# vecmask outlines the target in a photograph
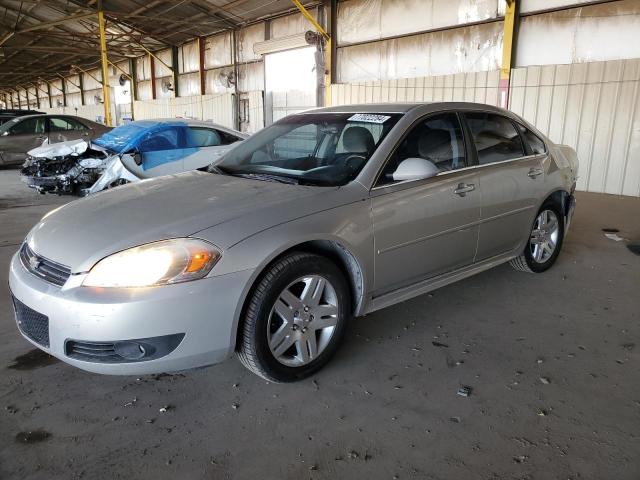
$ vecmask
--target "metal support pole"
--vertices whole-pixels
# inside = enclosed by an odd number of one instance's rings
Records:
[[[66,108],[67,106],[66,83],[66,79],[63,77],[61,77],[61,90],[63,98],[63,108]]]
[[[504,23],[503,41],[502,62],[500,71],[499,90],[499,101],[502,108],[508,108],[509,104],[509,93],[511,66],[515,49],[514,34],[518,9],[517,0],[506,0],[506,5]]]
[[[25,92],[26,100],[27,109],[30,109],[29,100],[29,95],[28,88],[29,87],[25,88]]]
[[[51,86],[48,82],[46,83],[47,87],[47,92],[49,104],[49,108],[53,108],[52,100],[51,95]]]
[[[325,51],[325,106],[331,105],[331,88],[330,88],[332,80],[331,75],[331,37],[326,31],[306,9],[299,0],[291,0],[292,2],[307,20],[311,23],[318,33],[322,36],[325,41],[324,47]]]
[[[81,98],[81,105],[85,105],[84,85],[83,74],[81,71],[78,76],[79,81],[79,85]]]
[[[101,57],[102,69],[102,77],[103,99],[105,118],[105,124],[112,127],[110,94],[109,83],[109,78],[106,41],[104,13],[102,9],[102,3],[100,0],[99,5],[98,18],[100,38]]]
[[[206,89],[206,82],[205,59],[205,47],[206,49],[205,40],[203,37],[198,37],[199,66],[200,93],[201,95],[205,95]]]
[[[172,73],[173,89],[174,97],[179,97],[179,69],[178,62],[179,58],[178,47],[173,46],[171,50],[172,66]]]
[[[33,85],[35,86],[35,93],[37,109],[40,109],[40,101],[38,89],[37,85]]]
[[[234,85],[234,93],[235,127],[237,130],[241,130],[240,113],[240,98],[238,86],[239,80],[239,71],[237,59],[238,55],[237,42],[238,44],[237,35],[237,30],[234,29],[232,32],[232,57],[234,72],[234,76],[235,80]]]
[[[150,63],[151,85],[151,89],[152,99],[155,100],[156,98],[156,86],[155,65],[155,57],[150,52],[149,55]]]

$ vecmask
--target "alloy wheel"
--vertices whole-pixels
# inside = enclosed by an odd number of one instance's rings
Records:
[[[282,364],[293,367],[303,366],[311,362],[319,356],[328,345],[338,322],[339,310],[338,299],[335,288],[327,279],[319,275],[307,275],[296,280],[287,286],[279,295],[270,313],[267,329],[268,343],[270,349],[275,358]]]
[[[532,259],[537,263],[545,263],[554,254],[557,244],[559,236],[559,223],[556,214],[551,210],[542,210],[534,222],[534,227],[531,233],[529,245]]]

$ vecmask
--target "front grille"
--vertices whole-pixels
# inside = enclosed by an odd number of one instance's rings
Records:
[[[71,273],[69,268],[38,255],[25,242],[20,250],[20,258],[23,265],[28,271],[48,282],[58,286],[64,285]]]
[[[48,348],[50,344],[49,337],[49,320],[47,316],[41,314],[25,305],[14,297],[12,297],[18,327],[23,334],[30,339],[40,345]]]

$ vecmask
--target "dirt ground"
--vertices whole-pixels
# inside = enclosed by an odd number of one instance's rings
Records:
[[[290,385],[269,384],[248,372],[234,359],[214,367],[180,374],[137,377],[109,377],[86,373],[43,355],[20,337],[13,317],[6,280],[9,262],[27,231],[45,212],[69,199],[35,195],[18,182],[16,170],[0,170],[0,423],[0,479],[359,479],[640,479],[640,258],[626,246],[640,240],[640,199],[580,193],[575,220],[556,267],[541,275],[520,274],[506,265],[352,322],[343,346],[330,364],[313,378]],[[601,228],[618,228],[622,242],[606,238]],[[469,397],[456,395],[461,384],[473,387]]]

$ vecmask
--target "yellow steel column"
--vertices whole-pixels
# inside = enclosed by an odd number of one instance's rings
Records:
[[[509,100],[509,90],[511,67],[514,31],[516,12],[516,0],[506,0],[506,5],[504,23],[502,62],[500,71],[499,90],[499,100],[501,108],[508,108]]]
[[[331,40],[330,36],[326,31],[306,9],[299,0],[291,0],[292,2],[302,14],[314,27],[320,35],[324,38],[325,42],[325,106],[331,106],[331,84],[332,80],[331,71]]]
[[[105,31],[105,26],[104,13],[101,8],[98,12],[98,18],[100,38],[101,57],[102,67],[102,76],[103,98],[105,117],[105,124],[108,126],[112,126],[110,94],[108,65],[106,40]]]

